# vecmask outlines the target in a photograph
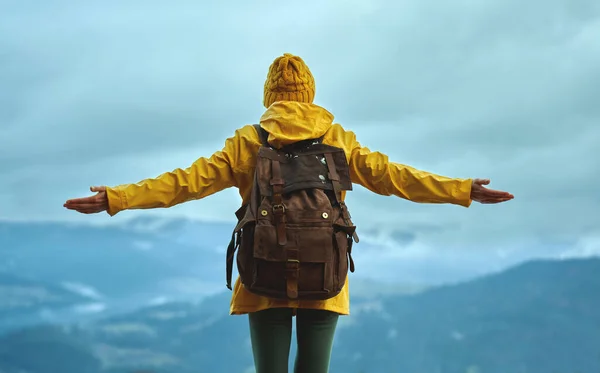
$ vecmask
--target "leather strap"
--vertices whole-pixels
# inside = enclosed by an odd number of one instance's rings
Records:
[[[272,178],[270,182],[273,192],[272,200],[273,204],[273,212],[275,220],[278,244],[284,247],[287,243],[285,212],[285,208],[282,197],[283,189],[285,183],[282,177],[280,161],[275,160],[271,160],[272,170]]]
[[[346,205],[344,201],[342,201],[341,194],[341,189],[340,179],[336,169],[333,157],[331,153],[325,153],[325,157],[328,169],[328,176],[331,181],[334,191],[336,201],[340,206],[342,213],[342,215],[347,224],[351,224],[351,217]],[[352,234],[354,241],[358,243],[359,239],[355,230]]]
[[[233,290],[231,285],[233,268],[234,256],[235,252],[239,245],[239,233],[233,232],[232,237],[227,249],[226,260],[226,285],[229,290]],[[237,240],[236,238],[237,235]]]
[[[331,153],[324,153],[328,169],[328,176],[332,183],[334,191],[336,202],[341,203],[341,193],[342,187],[341,189],[340,179],[336,169],[335,164],[333,157]]]
[[[253,126],[257,132],[260,141],[262,145],[266,147],[270,147],[270,145],[268,142],[268,132],[265,131],[260,125],[261,124],[254,124]]]
[[[352,274],[355,270],[355,265],[352,256],[352,249],[353,241],[351,237],[348,237],[348,246],[347,250],[349,262],[349,269]]]
[[[299,263],[299,252],[298,248],[294,247],[287,247],[286,250],[286,291],[288,298],[292,299],[296,299],[298,296]]]
[[[272,178],[270,183],[273,189],[273,210],[275,221],[278,244],[282,247],[287,246],[287,237],[285,215],[285,206],[283,205],[282,196],[284,181],[281,174],[281,166],[279,160],[271,159],[272,169]],[[289,299],[296,299],[298,296],[299,259],[299,253],[297,247],[286,247],[286,292]]]
[[[269,148],[262,146],[259,150],[258,155],[261,157],[266,158],[272,160],[276,160],[280,162],[281,163],[287,163],[290,161],[289,160],[286,156],[281,154],[281,153]]]

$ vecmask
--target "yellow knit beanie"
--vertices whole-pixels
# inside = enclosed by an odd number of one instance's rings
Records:
[[[315,92],[315,83],[311,72],[308,67],[300,57],[287,53],[282,56],[276,58],[270,67],[264,87],[264,97],[263,104],[267,108],[277,101],[295,101],[309,103],[313,103]]]

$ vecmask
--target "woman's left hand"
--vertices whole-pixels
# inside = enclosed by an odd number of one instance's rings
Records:
[[[91,187],[90,191],[98,193],[93,196],[87,197],[68,200],[66,202],[63,206],[68,209],[77,211],[81,213],[88,214],[98,213],[104,211],[108,210],[108,198],[106,192],[106,187],[102,186],[98,187]]]

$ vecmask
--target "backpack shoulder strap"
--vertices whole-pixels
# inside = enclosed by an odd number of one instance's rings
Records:
[[[253,126],[257,132],[258,135],[262,145],[268,147],[270,147],[270,144],[268,142],[268,132],[261,127],[260,124],[254,124]]]

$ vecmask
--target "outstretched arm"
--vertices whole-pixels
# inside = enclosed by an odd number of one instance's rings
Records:
[[[351,149],[349,162],[352,181],[378,194],[385,195],[394,195],[414,202],[425,203],[449,203],[469,207],[473,201],[484,203],[496,203],[506,201],[513,198],[509,193],[486,189],[483,185],[489,184],[489,180],[451,178],[415,169],[415,168],[390,161],[387,155],[372,151],[365,147],[361,146],[352,132],[348,131],[346,135],[346,144],[350,145]]]
[[[94,213],[102,211],[106,211],[112,216],[123,210],[132,209],[166,208],[191,200],[203,198],[230,187],[237,186],[235,174],[240,162],[240,150],[244,145],[240,143],[245,140],[238,129],[233,137],[227,139],[224,148],[208,158],[203,157],[198,159],[189,167],[185,169],[177,169],[162,174],[155,178],[146,179],[134,184],[126,184],[113,187],[93,187],[91,190],[99,193],[94,196],[70,200],[65,203],[66,208],[85,213]]]

